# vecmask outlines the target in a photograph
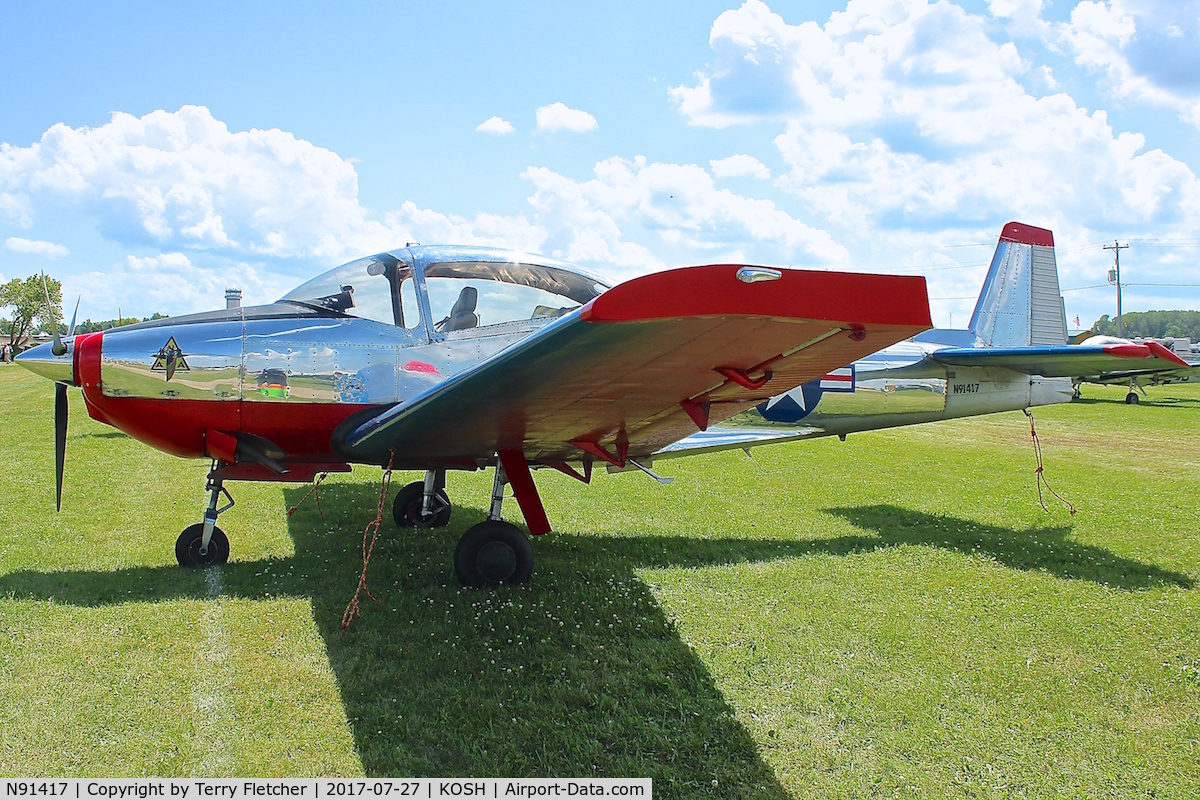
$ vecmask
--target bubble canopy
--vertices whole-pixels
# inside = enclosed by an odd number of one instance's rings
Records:
[[[488,305],[482,308],[479,325],[495,324],[513,319],[555,316],[590,301],[611,287],[604,279],[573,264],[542,256],[490,248],[450,246],[415,246],[361,258],[335,268],[295,288],[279,301],[395,324],[415,324],[418,311],[414,307],[416,290],[428,295],[432,317],[437,317],[450,294],[470,284]]]

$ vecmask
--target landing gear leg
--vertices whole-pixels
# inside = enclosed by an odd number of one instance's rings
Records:
[[[228,561],[230,550],[228,539],[225,534],[216,524],[218,516],[233,507],[234,502],[220,478],[214,477],[221,464],[214,464],[207,480],[206,489],[210,494],[210,501],[201,523],[194,524],[184,529],[177,540],[175,549],[178,563],[183,567],[194,568],[224,564]],[[224,506],[218,507],[222,494],[228,502]]]
[[[1137,404],[1139,401],[1137,391],[1141,391],[1144,396],[1145,394],[1144,389],[1138,384],[1136,380],[1131,379],[1130,384],[1130,388],[1125,400],[1126,404]]]
[[[502,518],[502,506],[504,498],[505,487],[508,483],[506,474],[502,463],[498,463],[495,470],[491,500],[488,517],[489,521],[500,521]]]
[[[508,481],[503,462],[496,465],[488,520],[469,528],[460,539],[455,552],[454,563],[456,575],[464,585],[476,587],[505,583],[524,583],[531,577],[534,564],[533,547],[524,532],[501,518],[505,487]]]

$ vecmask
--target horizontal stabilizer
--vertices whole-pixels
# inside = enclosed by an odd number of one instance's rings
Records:
[[[1079,377],[1114,374],[1132,374],[1192,369],[1189,365],[1169,350],[1156,342],[1140,344],[1130,342],[1113,344],[1034,347],[988,348],[948,348],[937,350],[928,357],[932,360],[947,366],[976,367],[1001,367],[1025,374],[1049,377]]]

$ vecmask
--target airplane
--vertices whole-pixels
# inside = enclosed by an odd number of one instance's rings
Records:
[[[1200,373],[1200,359],[1193,356],[1183,357],[1159,342],[1149,339],[1139,343],[1128,339],[1104,335],[1096,335],[1084,339],[1080,344],[1084,346],[1107,345],[1132,350],[1136,348],[1162,348],[1176,357],[1180,363],[1174,369],[1150,370],[1141,370],[1128,366],[1124,368],[1080,377],[1074,381],[1075,398],[1081,397],[1082,382],[1106,385],[1126,385],[1130,388],[1125,399],[1126,404],[1134,405],[1139,402],[1138,392],[1146,396],[1144,386],[1154,386],[1189,381]]]
[[[1158,342],[1135,344],[1126,340],[1091,340],[1079,345],[1067,345],[1066,313],[1060,293],[1052,231],[1013,221],[1003,227],[967,329],[929,329],[768,400],[735,419],[672,444],[647,459],[652,464],[656,460],[717,450],[834,435],[843,439],[851,433],[1069,402],[1076,392],[1072,381],[1088,375],[1137,375],[1139,380],[1166,379],[1189,365]]]
[[[17,363],[55,382],[56,507],[61,508],[69,387],[79,387],[89,416],[176,456],[211,459],[203,521],[186,527],[176,540],[176,559],[185,568],[227,563],[231,546],[217,519],[234,504],[225,483],[238,480],[305,482],[361,464],[424,471],[424,478],[400,489],[391,508],[397,526],[444,527],[452,514],[445,478],[448,471],[494,469],[489,515],[460,536],[453,559],[456,576],[466,586],[527,582],[533,573],[534,553],[528,535],[501,517],[506,485],[511,487],[531,535],[552,530],[532,475],[538,468],[552,468],[589,483],[594,464],[640,469],[658,478],[641,460],[690,435],[931,326],[924,277],[796,270],[734,264],[688,267],[654,273],[611,286],[599,276],[557,259],[479,247],[411,245],[348,262],[302,284],[273,304],[159,319],[100,332],[60,337],[17,356]]]

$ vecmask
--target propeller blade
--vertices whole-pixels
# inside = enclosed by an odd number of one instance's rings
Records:
[[[55,452],[56,510],[61,511],[62,490],[68,415],[67,388],[65,384],[55,382]]]
[[[66,347],[62,342],[55,323],[55,329],[51,352],[56,356],[63,356],[67,351]],[[44,290],[47,308],[47,315],[52,317],[53,311],[53,307],[48,290],[47,280],[44,271],[41,276]]]
[[[81,294],[77,298],[77,302],[71,321],[68,333],[69,337],[74,335],[76,326],[77,314],[81,300]]]

